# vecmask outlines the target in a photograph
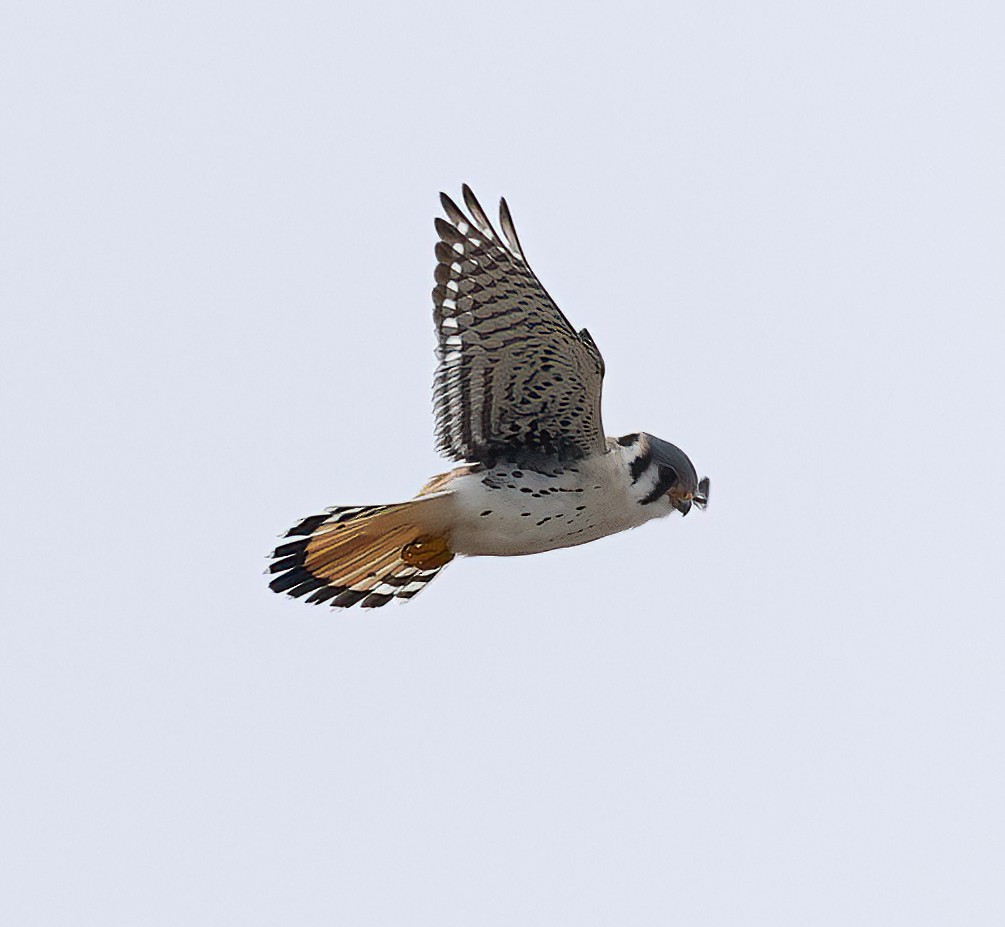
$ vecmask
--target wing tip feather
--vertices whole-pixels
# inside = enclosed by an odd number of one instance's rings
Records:
[[[515,225],[505,197],[501,197],[499,205],[500,217],[500,223],[510,248],[516,255],[525,261],[525,256],[516,232]]]

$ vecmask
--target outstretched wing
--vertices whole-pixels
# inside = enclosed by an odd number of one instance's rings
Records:
[[[438,235],[434,317],[439,341],[434,393],[438,449],[453,459],[475,461],[543,455],[569,460],[606,449],[600,409],[604,364],[598,349],[585,329],[578,334],[545,290],[525,260],[505,199],[500,202],[500,224],[505,237],[498,235],[467,184],[462,193],[470,218],[444,193],[440,198],[449,221],[435,219]]]

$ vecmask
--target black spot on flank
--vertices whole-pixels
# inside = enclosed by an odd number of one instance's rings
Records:
[[[532,513],[528,512],[523,512],[522,514],[521,512],[521,517],[530,517]]]
[[[641,477],[642,473],[646,471],[652,461],[652,451],[648,449],[633,460],[630,465],[630,473],[633,484]]]
[[[617,443],[621,446],[626,447],[635,444],[639,438],[639,433],[631,433],[618,438]]]
[[[576,511],[582,511],[586,509],[586,505],[581,505],[576,507]]]
[[[519,470],[515,470],[511,472],[514,478],[519,479],[523,477],[523,472]]]
[[[492,514],[491,510],[486,510],[480,513],[481,517],[487,516]]]
[[[542,519],[536,523],[536,526],[540,526],[551,520],[551,516],[549,516]]]
[[[532,493],[535,491],[534,490],[528,487],[523,487],[519,490],[523,493]]]

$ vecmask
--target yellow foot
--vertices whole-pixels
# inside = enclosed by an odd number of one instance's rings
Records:
[[[426,570],[441,567],[453,559],[454,555],[449,549],[446,536],[437,536],[423,535],[403,546],[401,554],[402,560],[411,566]]]

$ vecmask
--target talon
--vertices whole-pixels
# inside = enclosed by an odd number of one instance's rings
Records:
[[[446,536],[437,536],[423,535],[403,546],[401,553],[402,560],[411,566],[426,570],[441,567],[453,559],[454,554],[449,549]]]

